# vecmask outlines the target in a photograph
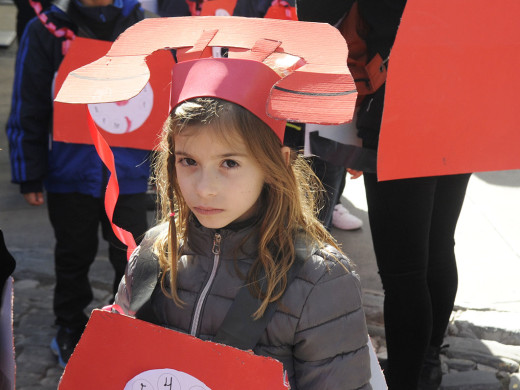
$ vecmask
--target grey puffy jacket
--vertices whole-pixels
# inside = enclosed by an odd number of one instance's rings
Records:
[[[369,351],[367,345],[368,336],[362,304],[360,283],[355,274],[348,271],[328,254],[315,248],[311,256],[309,248],[309,256],[279,302],[277,309],[254,350],[256,354],[274,358],[282,362],[293,390],[371,389]],[[192,222],[189,228],[188,243],[183,246],[178,268],[178,293],[185,305],[181,308],[162,293],[157,281],[159,270],[157,259],[151,254],[150,249],[157,235],[167,229],[167,225],[160,225],[149,231],[140,245],[133,254],[125,276],[121,282],[115,303],[121,307],[126,314],[147,320],[165,327],[193,335],[205,340],[213,339],[244,280],[237,275],[237,268],[245,276],[256,255],[258,242],[253,233],[239,250],[234,249],[253,232],[253,226],[235,230],[227,229],[211,230]],[[332,248],[328,248],[346,268],[351,269],[348,260]],[[146,315],[141,315],[143,306],[149,308]]]

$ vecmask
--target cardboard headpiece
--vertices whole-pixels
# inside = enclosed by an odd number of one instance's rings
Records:
[[[266,102],[268,101],[271,88],[281,77],[268,66],[258,61],[220,58],[206,58],[208,59],[191,60],[179,63],[173,67],[172,74],[171,108],[185,101],[197,97],[217,97],[243,106],[262,120],[271,128],[282,142],[285,128],[285,121],[275,119],[268,116],[266,110]],[[236,88],[245,80],[249,82],[241,88]]]
[[[96,103],[122,101],[136,96],[145,86],[150,76],[145,58],[157,50],[177,49],[178,64],[174,66],[172,85],[172,107],[182,101],[192,97],[203,96],[219,97],[244,106],[269,125],[283,141],[284,120],[307,123],[337,124],[351,121],[357,96],[354,82],[346,64],[348,51],[345,40],[335,28],[327,24],[281,20],[234,17],[177,17],[146,19],[126,30],[114,43],[105,56],[70,73],[64,83],[55,100],[66,103]],[[228,47],[228,58],[215,60],[200,60],[211,56],[211,47]],[[269,69],[276,68],[276,72]]]

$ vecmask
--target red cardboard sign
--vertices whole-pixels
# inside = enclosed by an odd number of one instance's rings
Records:
[[[237,0],[207,0],[203,2],[200,16],[229,16],[233,15],[233,11],[235,7]]]
[[[391,55],[388,77],[378,156],[378,178],[382,180],[496,170],[516,169],[520,167],[517,95],[520,88],[520,74],[517,68],[520,57],[520,26],[518,19],[520,4],[517,0],[501,0],[492,3],[472,0],[449,0],[431,1],[408,0]]]
[[[158,143],[158,137],[163,123],[168,116],[169,102],[171,69],[174,63],[172,55],[166,51],[159,51],[148,57],[146,61],[150,69],[150,77],[149,81],[138,95],[128,100],[116,102],[96,104],[88,104],[89,110],[99,130],[110,146],[127,147],[149,150],[154,149]],[[53,138],[57,141],[76,143],[92,144],[92,140],[88,130],[85,104],[73,105],[55,102],[54,109],[54,121]],[[70,72],[103,56],[111,47],[111,42],[76,37],[73,42],[59,69],[55,84],[55,91],[59,90]]]
[[[123,315],[98,310],[94,310],[81,339],[67,365],[59,386],[59,390],[124,389],[145,389],[149,390],[178,389],[171,384],[183,381],[202,382],[192,389],[231,390],[286,390],[290,387],[284,383],[283,365],[275,359],[259,356],[227,346],[206,341]],[[154,383],[153,377],[161,380]],[[144,383],[149,387],[140,387]]]

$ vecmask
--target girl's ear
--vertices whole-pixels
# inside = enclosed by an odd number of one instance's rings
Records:
[[[281,149],[282,156],[286,164],[286,166],[288,166],[290,165],[291,149],[287,146],[282,146]]]

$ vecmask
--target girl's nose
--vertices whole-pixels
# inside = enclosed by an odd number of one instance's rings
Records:
[[[202,170],[201,174],[198,179],[196,183],[196,188],[197,194],[201,197],[209,197],[217,195],[218,191],[218,183],[219,181],[216,173],[210,170]]]

